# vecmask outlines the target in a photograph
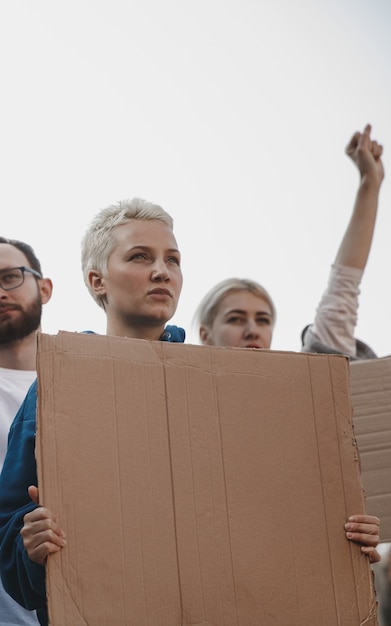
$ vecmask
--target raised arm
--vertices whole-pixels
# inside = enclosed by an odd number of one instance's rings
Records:
[[[376,218],[380,188],[384,177],[384,170],[381,157],[383,150],[382,146],[370,138],[371,126],[368,124],[362,133],[356,132],[351,139],[346,148],[346,152],[358,168],[360,176],[360,182],[351,218],[342,240],[335,259],[335,264],[351,267],[363,270],[366,265],[371,246]]]
[[[351,217],[343,236],[330,272],[328,283],[317,308],[313,324],[306,327],[302,334],[302,351],[322,353],[343,353],[352,358],[375,358],[375,354],[367,345],[355,338],[359,300],[360,285],[371,247],[377,214],[379,194],[384,175],[382,158],[383,147],[370,137],[371,127],[368,123],[362,133],[357,132],[353,135],[346,148],[346,152],[359,169],[360,180]]]

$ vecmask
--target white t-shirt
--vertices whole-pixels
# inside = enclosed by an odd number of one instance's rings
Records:
[[[31,385],[36,377],[36,371],[14,370],[0,367],[0,468],[2,468],[7,448],[8,434],[10,426]],[[0,582],[0,626],[37,626],[39,624],[35,611],[28,611],[21,606],[8,595]]]

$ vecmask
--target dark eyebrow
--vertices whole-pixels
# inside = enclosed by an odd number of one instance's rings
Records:
[[[236,314],[248,315],[247,314],[247,312],[245,310],[237,309],[233,309],[226,312],[225,315]],[[266,316],[271,318],[271,313],[264,311],[261,310],[256,312],[256,315],[266,315]]]
[[[238,309],[230,309],[232,310],[229,310],[224,314],[229,315],[233,313],[246,315],[246,311]]]

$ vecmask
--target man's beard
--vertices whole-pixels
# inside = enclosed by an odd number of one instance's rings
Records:
[[[39,328],[41,322],[42,308],[42,303],[39,295],[30,306],[24,311],[22,307],[18,307],[21,313],[17,320],[5,320],[2,324],[0,321],[0,345],[2,345],[22,339],[34,332]]]

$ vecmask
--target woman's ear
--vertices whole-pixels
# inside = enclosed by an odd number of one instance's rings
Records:
[[[96,296],[102,299],[105,296],[106,292],[104,281],[104,278],[101,273],[95,270],[90,270],[88,274],[88,281],[92,290]]]
[[[201,342],[204,345],[213,345],[211,340],[210,333],[209,329],[205,326],[201,326],[199,330],[199,334]]]

